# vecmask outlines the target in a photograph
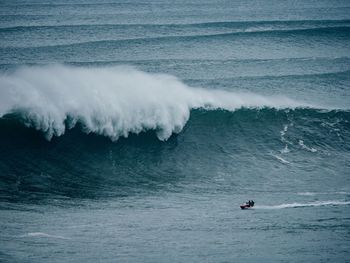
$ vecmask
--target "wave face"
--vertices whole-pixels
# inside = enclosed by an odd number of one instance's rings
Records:
[[[203,92],[202,99],[210,97],[210,104],[202,104],[203,100],[194,99],[197,108],[191,110],[189,104],[184,104],[183,108],[170,107],[174,104],[161,104],[163,112],[169,110],[169,115],[159,115],[161,119],[153,119],[158,115],[151,113],[152,119],[148,120],[146,114],[130,116],[134,111],[126,112],[131,106],[113,111],[114,104],[96,113],[92,110],[81,111],[84,103],[74,112],[63,111],[62,115],[53,115],[39,108],[14,109],[0,119],[0,154],[2,174],[1,198],[10,201],[24,201],[51,198],[91,198],[122,197],[143,193],[149,194],[155,191],[177,191],[196,192],[198,187],[213,191],[218,188],[223,193],[231,194],[232,186],[239,193],[247,188],[246,182],[254,177],[255,185],[264,186],[264,190],[257,188],[254,192],[274,191],[284,177],[283,190],[288,191],[291,183],[298,193],[314,189],[310,184],[305,184],[301,177],[327,185],[327,189],[338,193],[346,173],[350,147],[348,140],[350,136],[350,112],[346,110],[322,110],[310,108],[286,108],[287,102],[270,105],[271,99],[261,101],[263,97],[254,98],[252,107],[240,107],[241,104],[219,104],[228,101],[232,103],[230,96],[243,99],[235,93],[225,92],[225,100],[214,93],[187,87],[172,78],[180,86],[180,90],[186,94],[199,96]],[[143,107],[152,107],[153,112],[159,105],[141,100]],[[121,126],[119,118],[133,121]],[[186,102],[193,103],[193,98],[188,96]],[[231,110],[222,110],[223,105]],[[341,188],[345,194],[348,188]],[[117,140],[118,136],[128,137]],[[174,131],[179,134],[169,136]],[[260,171],[268,171],[262,175]],[[83,116],[81,112],[88,114]]]
[[[83,127],[85,131],[107,136],[116,141],[121,136],[127,137],[131,133],[137,133],[147,130],[156,130],[158,138],[162,140],[168,139],[173,132],[177,133],[181,131],[189,118],[190,110],[200,108],[213,110],[220,109],[231,111],[241,108],[261,108],[265,107],[278,108],[287,108],[304,107],[309,106],[281,96],[266,97],[251,93],[242,93],[188,87],[173,76],[157,74],[149,74],[129,68],[114,67],[110,68],[80,68],[58,65],[42,67],[28,67],[0,77],[0,84],[2,88],[0,92],[0,117],[9,114],[18,114],[26,125],[44,131],[47,138],[51,139],[53,135],[59,136],[63,134],[67,127],[72,128],[79,122]]]

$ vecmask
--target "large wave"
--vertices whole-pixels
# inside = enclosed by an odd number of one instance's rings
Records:
[[[79,122],[87,133],[91,132],[109,137],[113,140],[117,140],[121,136],[127,137],[131,133],[138,133],[145,130],[155,130],[160,140],[166,140],[174,133],[180,132],[188,120],[192,109],[221,109],[232,111],[241,108],[259,108],[268,107],[277,109],[303,107],[312,107],[304,103],[298,102],[282,96],[272,96],[268,97],[257,94],[189,87],[173,76],[162,74],[153,74],[142,72],[130,67],[85,68],[62,65],[49,65],[45,66],[23,67],[10,73],[6,73],[0,76],[0,117],[9,114],[18,114],[26,125],[35,128],[44,132],[47,139],[64,134],[67,128],[72,128]]]

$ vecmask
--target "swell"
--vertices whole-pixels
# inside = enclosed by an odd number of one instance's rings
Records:
[[[19,3],[15,2],[17,3],[7,3],[3,6],[8,6],[12,7],[13,6],[30,7],[31,6],[38,7],[42,6],[47,7],[68,6],[66,7],[75,6],[93,6],[91,7],[98,6],[122,6],[127,5],[131,6],[134,4],[125,2],[119,3],[110,2],[92,3],[73,3],[75,2],[69,3],[42,3],[38,2],[30,3]]]
[[[133,24],[129,23],[125,24],[73,24],[39,25],[30,25],[16,26],[0,27],[0,32],[30,30],[57,29],[67,29],[72,30],[81,28],[90,30],[96,28],[101,29],[106,28],[110,29],[133,28],[149,28],[153,29],[155,28],[164,27],[170,30],[172,29],[185,28],[218,28],[241,29],[262,26],[273,26],[288,30],[289,27],[305,27],[305,29],[320,28],[330,28],[342,26],[350,26],[350,20],[346,19],[344,20],[293,20],[283,21],[279,20],[273,21],[220,21],[197,23],[190,23],[182,24],[178,23],[146,24]]]
[[[306,77],[314,79],[321,78],[339,78],[346,79],[350,78],[350,70],[345,70],[341,71],[328,72],[316,73],[311,73],[289,74],[269,75],[257,76],[253,75],[247,76],[241,76],[225,78],[211,78],[189,79],[184,79],[187,81],[201,81],[218,80],[223,81],[221,80],[228,81],[238,79],[250,80],[255,79],[253,80],[275,79],[288,79],[295,80],[301,78],[301,79]]]
[[[273,79],[286,78],[292,81],[294,77],[299,79],[306,78],[310,79],[314,77],[321,79],[341,77],[341,79],[348,77],[348,73],[350,57],[304,57],[302,58],[283,58],[261,59],[222,59],[218,58],[214,59],[198,59],[194,58],[175,59],[163,58],[141,59],[122,59],[118,60],[114,59],[98,60],[89,62],[85,61],[71,61],[64,64],[68,65],[82,67],[104,67],[126,65],[131,65],[135,66],[141,70],[156,72],[161,70],[181,77],[181,79],[187,83],[193,83],[197,86],[207,86],[216,87],[208,83],[203,82],[208,81],[224,80],[228,84],[220,86],[234,86],[232,81],[239,80],[254,80],[258,81],[266,79]],[[0,71],[5,72],[13,72],[21,66],[46,66],[42,63],[27,63],[23,64],[13,63],[0,63]],[[211,72],[211,76],[204,72],[203,68]],[[192,68],[197,68],[196,72],[191,71]],[[220,73],[224,70],[225,74]],[[220,74],[216,74],[217,70]]]
[[[145,37],[140,37],[119,39],[90,41],[80,42],[76,43],[55,45],[56,44],[48,45],[43,45],[31,47],[14,47],[10,46],[0,48],[4,50],[30,50],[46,48],[50,48],[50,49],[59,47],[63,48],[86,47],[92,47],[125,44],[139,44],[148,43],[171,42],[194,41],[205,41],[218,39],[222,39],[243,38],[251,36],[254,37],[293,37],[297,36],[302,37],[304,36],[309,37],[313,36],[318,38],[331,37],[338,37],[344,40],[350,39],[350,27],[344,26],[335,26],[333,27],[325,27],[304,29],[262,30],[221,33],[195,34],[183,35],[167,36]]]
[[[309,62],[330,63],[334,62],[343,63],[348,63],[350,60],[350,56],[328,57],[321,56],[319,57],[295,57],[273,58],[264,59],[256,58],[239,59],[223,58],[204,59],[190,58],[176,58],[172,59],[166,58],[139,59],[137,60],[133,59],[125,60],[97,60],[92,62],[78,61],[67,62],[64,64],[75,66],[115,66],[112,64],[117,64],[128,65],[136,61],[142,63],[147,63],[152,62],[157,63],[171,63],[169,62],[184,64],[195,64],[206,63],[204,64],[212,63],[216,64],[229,63],[260,63],[264,62],[269,63],[273,62],[280,63],[291,62],[302,63]],[[44,66],[47,64],[41,63],[34,63],[20,64],[0,64],[1,65],[6,65],[21,66]]]

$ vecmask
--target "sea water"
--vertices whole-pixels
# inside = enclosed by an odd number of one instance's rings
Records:
[[[0,1],[0,261],[5,262],[348,262],[350,256],[350,1],[259,1],[105,1],[84,0],[34,1]],[[255,208],[241,211],[239,205],[248,200],[255,200]]]

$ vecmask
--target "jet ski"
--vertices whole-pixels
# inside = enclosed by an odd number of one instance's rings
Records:
[[[253,207],[254,207],[254,201],[249,201],[244,204],[240,205],[240,207],[242,210],[245,209],[249,209]]]
[[[244,209],[248,209],[253,207],[248,204],[243,204],[239,206],[241,207],[239,208]]]

